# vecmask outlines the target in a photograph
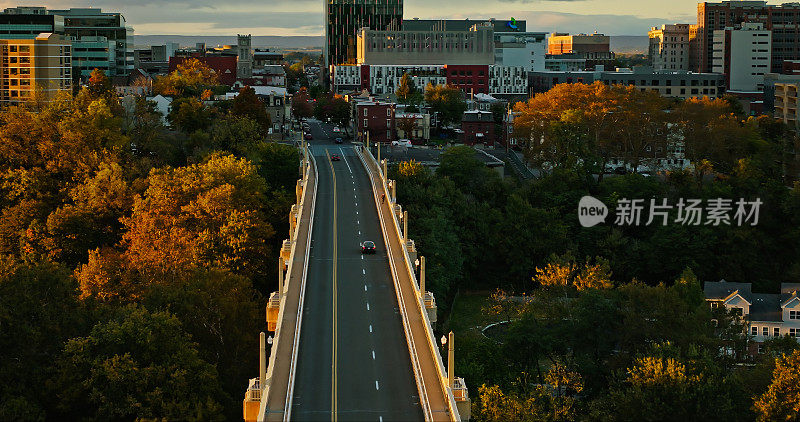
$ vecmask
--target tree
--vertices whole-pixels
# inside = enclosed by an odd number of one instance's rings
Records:
[[[790,354],[785,354],[775,359],[775,367],[772,382],[765,393],[756,398],[753,406],[757,413],[759,421],[796,420],[800,415],[800,369],[800,350],[796,350]]]
[[[395,92],[399,103],[410,105],[418,104],[422,97],[412,77],[406,73],[404,73],[400,80],[399,86]]]
[[[196,131],[201,131],[207,129],[211,124],[212,118],[211,110],[207,107],[199,100],[195,98],[179,98],[172,102],[167,118],[169,122],[187,134],[190,134]]]
[[[76,270],[83,296],[94,296],[105,299],[133,300],[143,296],[152,285],[165,284],[189,274],[198,268],[220,268],[251,277],[255,280],[265,280],[272,267],[263,257],[272,255],[270,241],[275,232],[267,219],[267,185],[250,162],[230,155],[212,154],[203,163],[175,169],[153,169],[147,180],[148,186],[143,195],[134,197],[132,216],[123,219],[126,229],[122,239],[122,250],[104,249],[92,251],[88,263]]]
[[[292,98],[291,106],[292,114],[298,123],[304,118],[312,117],[313,115],[314,109],[310,102],[310,98],[307,89],[301,88]]]
[[[0,338],[0,395],[4,398],[0,403],[0,420],[43,420],[52,403],[46,387],[54,375],[54,363],[58,358],[65,341],[73,336],[82,334],[87,320],[85,311],[77,299],[77,287],[68,270],[59,265],[45,262],[28,264],[20,264],[0,255],[0,324],[3,334]]]
[[[253,88],[248,86],[242,88],[237,96],[232,101],[231,114],[237,117],[246,117],[256,122],[260,127],[264,136],[268,133],[272,123],[269,114],[267,113],[265,104],[257,97]]]
[[[224,394],[220,388],[216,368],[200,358],[197,346],[184,331],[179,320],[167,312],[152,313],[141,307],[130,305],[117,310],[111,320],[95,325],[88,336],[68,340],[59,363],[58,405],[68,419],[90,418],[101,420],[132,419],[221,419],[220,399],[224,399]]]
[[[429,84],[425,91],[424,98],[426,103],[430,106],[432,111],[440,115],[438,122],[441,126],[445,126],[456,123],[460,124],[464,112],[467,108],[466,103],[463,98],[463,94],[461,90],[455,87],[448,85],[437,85]]]
[[[414,134],[418,126],[416,119],[412,116],[403,116],[396,120],[396,125],[398,132],[402,132],[402,136],[408,139],[414,139]]]
[[[188,96],[200,97],[204,92],[213,88],[219,84],[218,77],[215,71],[196,58],[188,58],[178,65],[174,71],[165,76],[156,77],[154,84],[154,92],[166,96],[175,96],[179,97]]]

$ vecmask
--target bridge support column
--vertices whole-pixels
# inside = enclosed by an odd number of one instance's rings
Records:
[[[383,179],[384,183],[386,181],[388,176],[387,171],[387,161],[385,158],[382,162],[383,175]]]
[[[396,181],[392,181],[391,188],[391,200],[393,203],[396,202]]]

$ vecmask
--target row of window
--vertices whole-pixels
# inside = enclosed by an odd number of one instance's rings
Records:
[[[791,337],[800,337],[800,328],[788,328],[788,335]],[[760,331],[762,336],[766,337],[770,337],[770,331],[768,326],[763,326]],[[751,326],[751,336],[759,336],[759,326]],[[773,337],[780,337],[780,327],[773,327],[772,334]]]

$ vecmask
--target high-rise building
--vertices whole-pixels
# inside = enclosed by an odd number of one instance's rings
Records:
[[[0,104],[6,105],[31,101],[49,101],[61,90],[72,90],[72,80],[71,46],[69,41],[58,35],[51,33],[42,33],[31,39],[0,39]]]
[[[355,64],[357,53],[357,34],[363,28],[378,30],[402,30],[403,0],[325,0],[324,12],[325,16],[325,32],[326,42],[324,54],[326,69],[333,65],[346,64]]]
[[[690,34],[691,24],[671,24],[658,27],[652,27],[648,34],[649,40],[648,58],[654,70],[688,70],[692,69],[690,61],[690,45],[691,39]]]
[[[731,91],[754,92],[763,90],[764,75],[770,71],[771,49],[771,31],[764,29],[764,24],[758,23],[745,23],[714,32],[713,43],[712,72],[725,74],[727,89]]]
[[[780,72],[783,60],[800,59],[800,3],[786,3],[779,5],[767,5],[766,1],[727,1],[716,3],[710,3],[706,2],[698,3],[697,22],[697,72],[710,72],[713,66],[713,45],[714,31],[744,23],[764,23],[764,29],[772,31],[771,72]]]
[[[110,76],[127,76],[134,68],[133,35],[133,28],[127,26],[124,16],[116,12],[103,12],[99,9],[91,8],[75,8],[63,10],[49,10],[43,7],[17,7],[5,9],[0,24],[0,31],[4,30],[8,37],[24,39],[36,37],[39,33],[48,32],[64,35],[72,42],[73,60],[73,77],[86,79],[95,68],[102,70]],[[4,21],[8,25],[3,27]],[[52,20],[47,17],[52,15]]]

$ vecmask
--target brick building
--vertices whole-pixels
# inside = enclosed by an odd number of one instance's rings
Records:
[[[786,3],[779,5],[767,5],[767,1],[723,1],[719,3],[712,3],[704,2],[698,3],[696,44],[697,56],[697,72],[711,72],[713,66],[714,32],[745,23],[763,23],[765,30],[772,31],[771,62],[771,72],[777,73],[781,71],[783,60],[800,59],[800,3]]]
[[[495,124],[492,112],[477,110],[465,111],[462,120],[461,130],[464,132],[461,135],[461,142],[468,145],[474,145],[480,143],[484,143],[493,145],[495,141]]]
[[[390,143],[394,139],[395,131],[395,103],[375,101],[362,101],[355,104],[355,120],[357,123],[357,131],[360,136],[365,136],[368,132],[370,142]]]

